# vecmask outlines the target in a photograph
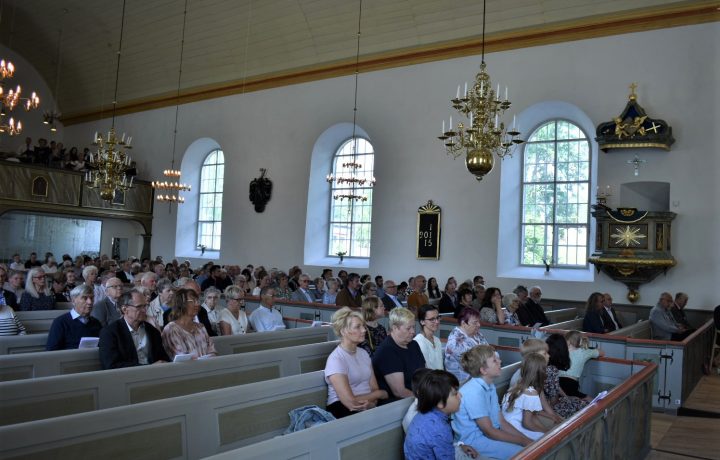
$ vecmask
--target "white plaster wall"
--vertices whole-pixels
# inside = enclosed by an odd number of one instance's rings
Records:
[[[671,152],[653,151],[639,153],[646,161],[638,180],[671,182],[671,210],[679,214],[673,228],[673,252],[679,265],[640,290],[642,303],[653,304],[662,290],[689,292],[691,307],[711,307],[718,303],[713,284],[720,278],[720,250],[714,240],[720,232],[718,176],[720,172],[718,123],[720,24],[714,23],[559,44],[487,55],[488,70],[494,82],[509,86],[515,112],[545,100],[565,101],[583,110],[596,125],[616,115],[624,106],[630,82],[639,82],[639,101],[652,116],[667,119],[677,140]],[[458,84],[471,79],[478,70],[479,56],[368,73],[360,76],[358,122],[373,140],[377,166],[373,226],[372,257],[367,272],[401,280],[419,272],[443,280],[452,274],[462,279],[481,273],[488,283],[506,290],[525,280],[499,279],[496,275],[500,171],[496,169],[479,184],[466,170],[462,161],[447,159],[436,137],[443,119],[452,114],[448,103]],[[195,103],[181,107],[177,150],[181,155],[194,140],[205,137],[215,140],[226,154],[223,244],[220,261],[284,267],[302,263],[311,151],[321,133],[336,123],[352,121],[352,77],[344,77]],[[116,125],[133,135],[141,175],[154,179],[170,164],[173,107],[118,118]],[[440,261],[415,260],[416,208],[431,199],[444,210]],[[585,300],[593,290],[607,291],[624,300],[625,286],[598,274],[593,282],[542,281],[546,296]],[[152,254],[173,257],[175,249],[175,214],[156,204],[153,226]],[[631,167],[626,164],[634,152],[599,154],[597,181],[614,186],[634,180]],[[259,168],[266,168],[274,185],[273,196],[264,214],[255,213],[248,199],[248,183],[259,174]],[[107,129],[108,121],[66,128],[67,145],[84,144],[96,129]],[[307,267],[312,274],[320,273],[320,267]]]

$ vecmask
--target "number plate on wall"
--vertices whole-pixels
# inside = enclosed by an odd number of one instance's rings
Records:
[[[418,208],[417,227],[417,242],[416,259],[431,259],[438,260],[440,255],[441,210],[442,209],[434,204],[431,199],[426,204]]]

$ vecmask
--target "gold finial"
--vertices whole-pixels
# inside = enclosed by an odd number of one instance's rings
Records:
[[[637,98],[635,91],[636,90],[638,86],[637,83],[633,82],[634,83],[631,83],[629,87],[631,91],[629,98],[631,100],[636,100]]]

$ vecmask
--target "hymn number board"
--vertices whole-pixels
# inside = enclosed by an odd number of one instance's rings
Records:
[[[417,227],[417,242],[416,259],[431,259],[438,260],[440,255],[441,209],[430,200],[426,204],[418,208]]]

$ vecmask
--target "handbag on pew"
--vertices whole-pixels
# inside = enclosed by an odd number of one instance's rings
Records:
[[[287,434],[303,430],[310,427],[331,421],[336,420],[332,414],[322,409],[316,405],[307,405],[292,410],[288,413],[290,417],[290,424],[283,434]]]

